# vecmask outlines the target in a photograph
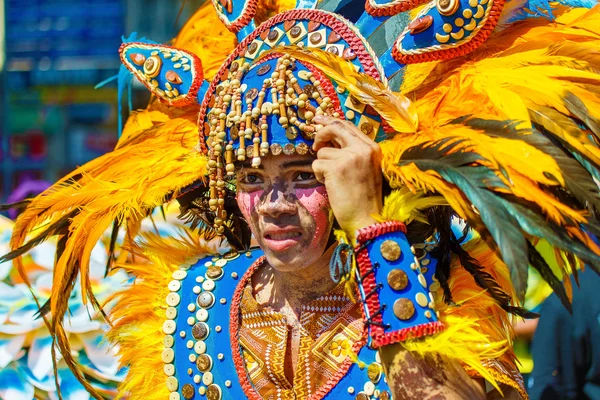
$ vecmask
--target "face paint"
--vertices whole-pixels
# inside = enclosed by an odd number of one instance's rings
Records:
[[[312,216],[315,226],[314,238],[309,247],[309,251],[314,251],[321,247],[323,243],[328,241],[329,236],[333,222],[333,215],[330,206],[326,190],[324,186],[319,186],[315,188],[303,189],[297,189],[295,193],[300,203],[308,212]]]
[[[298,270],[313,264],[322,256],[326,249],[333,222],[333,215],[324,186],[316,181],[312,172],[311,164],[314,156],[292,156],[270,157],[263,159],[263,168],[259,170],[245,169],[238,175],[237,203],[259,245],[264,252],[270,265],[274,268],[287,271]]]

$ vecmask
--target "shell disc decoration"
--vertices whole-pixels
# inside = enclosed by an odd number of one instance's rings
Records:
[[[123,44],[120,49],[120,55],[122,62],[136,77],[142,83],[163,102],[173,106],[181,107],[199,102],[197,96],[204,79],[201,62],[199,58],[192,53],[167,46],[161,45],[133,42]]]

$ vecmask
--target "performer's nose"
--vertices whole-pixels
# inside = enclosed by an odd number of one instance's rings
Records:
[[[264,201],[257,207],[259,213],[267,215],[276,218],[283,214],[296,214],[296,207],[286,199],[284,193],[275,189],[268,193]]]

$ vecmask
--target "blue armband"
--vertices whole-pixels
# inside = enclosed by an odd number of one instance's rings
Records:
[[[438,321],[434,307],[434,299],[429,289],[434,283],[435,259],[429,258],[425,250],[412,247],[405,236],[406,226],[399,222],[393,221],[378,224],[359,230],[357,237],[358,244],[355,253],[358,266],[357,275],[359,290],[364,307],[365,319],[369,327],[369,333],[372,340],[372,347],[376,348],[381,346],[437,333],[443,329],[443,324]]]

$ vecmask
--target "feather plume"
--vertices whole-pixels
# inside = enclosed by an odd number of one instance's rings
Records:
[[[181,189],[202,178],[206,169],[206,158],[194,150],[197,139],[195,114],[192,110],[188,115],[163,122],[159,121],[140,125],[136,132],[126,132],[116,149],[79,168],[34,199],[17,220],[11,242],[12,252],[1,260],[14,259],[14,264],[19,271],[24,272],[20,256],[32,247],[51,236],[60,235],[49,306],[43,307],[41,312],[50,311],[52,315],[51,333],[66,362],[86,388],[92,391],[70,355],[70,346],[62,324],[67,311],[67,302],[76,280],[80,278],[83,301],[100,308],[92,292],[88,273],[91,250],[104,232],[114,221],[128,228],[125,244],[131,245],[141,221],[153,209],[176,195]],[[32,235],[32,239],[26,242],[25,238]]]
[[[590,235],[598,235],[600,226],[597,215],[600,198],[597,182],[600,177],[600,22],[600,5],[591,10],[573,10],[557,5],[555,25],[534,17],[512,25],[510,30],[501,30],[468,57],[410,66],[405,68],[402,94],[414,100],[419,116],[419,127],[414,135],[400,133],[381,143],[384,159],[384,170],[394,186],[443,196],[454,211],[479,233],[488,246],[499,255],[508,267],[516,293],[521,297],[525,289],[528,263],[532,262],[565,303],[570,296],[531,245],[539,238],[545,238],[559,253],[564,266],[585,262],[594,267],[600,260],[600,249]],[[435,228],[440,229],[440,222],[436,221]]]
[[[381,117],[397,132],[414,133],[418,125],[418,117],[415,107],[408,98],[398,93],[393,93],[386,84],[366,74],[358,72],[353,63],[331,53],[315,48],[308,50],[293,46],[283,46],[263,53],[262,57],[275,52],[288,54],[300,61],[313,65],[329,77],[339,85],[348,89],[357,100],[374,108]]]

